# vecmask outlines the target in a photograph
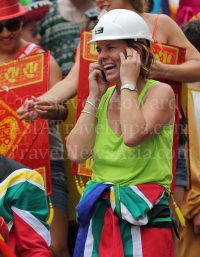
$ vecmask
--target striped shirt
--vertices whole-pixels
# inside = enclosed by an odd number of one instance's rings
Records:
[[[14,228],[15,235],[18,253],[20,255],[27,256],[52,256],[52,255],[49,249],[50,243],[50,235],[49,226],[46,222],[48,215],[48,206],[45,192],[43,179],[41,175],[37,172],[28,168],[27,167],[0,154],[0,216],[2,216],[7,224],[10,232]]]

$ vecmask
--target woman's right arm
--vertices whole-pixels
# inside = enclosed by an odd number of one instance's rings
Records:
[[[69,73],[63,80],[57,83],[49,90],[44,94],[37,98],[40,100],[50,100],[55,102],[59,104],[69,100],[77,94],[78,86],[78,76],[79,72],[80,56],[80,42],[77,49],[76,57],[76,61]]]
[[[79,59],[80,53],[80,43],[77,50],[76,59],[76,61],[69,74],[62,80],[58,82],[53,86],[44,94],[38,97],[37,99],[41,101],[48,101],[53,102],[58,104],[62,104],[66,102],[77,94],[78,86],[78,79],[79,67],[80,57]],[[26,102],[26,108],[24,108],[24,105],[20,107],[16,112],[20,115],[20,119],[32,120],[33,121],[39,116],[33,112],[29,113],[34,109],[34,101],[31,100]]]
[[[69,159],[74,162],[81,163],[88,159],[92,154],[92,150],[94,146],[95,139],[96,133],[97,120],[96,115],[99,104],[101,99],[103,95],[106,91],[108,87],[109,83],[103,82],[98,81],[102,76],[102,74],[98,63],[91,63],[89,68],[94,70],[89,74],[89,81],[90,93],[84,108],[75,126],[68,136],[66,144]]]

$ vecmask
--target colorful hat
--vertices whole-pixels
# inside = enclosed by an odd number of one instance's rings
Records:
[[[52,4],[50,1],[46,0],[38,1],[26,0],[19,0],[19,2],[27,7],[28,11],[28,12],[24,17],[26,22],[33,20],[39,20],[43,18],[46,14],[48,11],[49,6]]]
[[[29,10],[25,7],[19,4],[17,0],[2,0],[0,6],[0,20],[12,19],[13,18],[25,15],[28,11]]]

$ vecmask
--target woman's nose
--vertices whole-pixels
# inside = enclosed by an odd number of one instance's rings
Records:
[[[107,59],[108,58],[108,54],[104,51],[101,51],[98,55],[98,59],[100,60]]]
[[[1,31],[1,36],[6,38],[6,37],[10,36],[11,32],[4,26],[2,33]]]

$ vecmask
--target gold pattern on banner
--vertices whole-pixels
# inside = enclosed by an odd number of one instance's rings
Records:
[[[8,157],[11,157],[14,151],[15,151],[22,139],[25,135],[30,127],[30,124],[24,121],[20,121],[19,119],[19,115],[17,115],[15,111],[9,107],[6,103],[1,100],[0,101],[0,150],[0,154],[4,155]],[[2,118],[2,115],[4,115],[6,114],[5,118]],[[20,134],[19,131],[19,124],[20,126],[20,130]]]
[[[78,172],[77,174],[81,176],[85,176],[90,177],[92,176],[92,164],[93,160],[91,156],[90,158],[85,161],[85,162],[78,165]]]
[[[171,46],[168,46],[164,45],[160,46],[159,43],[154,43],[153,48],[152,46],[151,50],[154,54],[156,59],[157,60],[163,63],[163,64],[167,64],[176,65],[178,64],[178,59],[179,49],[175,47]]]
[[[92,44],[90,44],[86,43],[92,39],[92,33],[90,32],[85,32],[84,35],[83,53],[83,58],[86,60],[93,61],[97,61],[98,57],[98,53],[96,49],[96,45]]]
[[[10,62],[0,64],[0,87],[5,86],[7,86],[9,90],[10,89],[16,88],[24,86],[31,84],[34,84],[43,81],[44,63],[44,53],[43,53],[35,55],[26,57],[22,59],[15,60]],[[1,89],[0,89],[1,92],[3,90]]]

